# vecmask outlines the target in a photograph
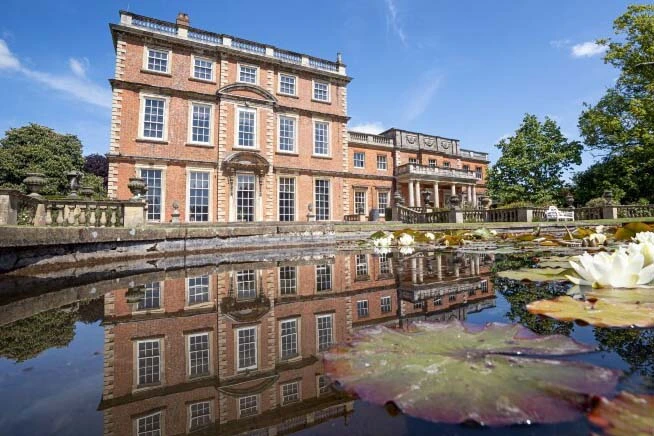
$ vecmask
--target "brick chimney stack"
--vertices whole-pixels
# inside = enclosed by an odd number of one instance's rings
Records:
[[[188,27],[190,26],[190,20],[188,14],[187,14],[183,12],[179,12],[177,16],[176,21],[177,26]]]

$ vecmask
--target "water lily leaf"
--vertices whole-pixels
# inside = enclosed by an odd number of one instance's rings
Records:
[[[496,273],[500,277],[506,278],[519,281],[544,282],[547,281],[562,281],[567,280],[566,275],[576,274],[571,268],[524,268],[516,270],[509,270]]]
[[[578,286],[573,286],[567,293],[572,296],[577,295],[589,301],[600,300],[610,303],[637,304],[654,305],[654,288],[635,288],[631,289],[619,288],[600,288],[596,289],[591,287],[586,286],[582,287]]]
[[[605,301],[601,299],[594,301],[587,300],[583,301],[576,300],[568,296],[563,296],[550,300],[538,300],[527,305],[528,311],[535,314],[542,315],[562,321],[574,321],[578,320],[599,327],[654,327],[654,305],[616,303]]]
[[[614,236],[616,240],[629,240],[633,237],[638,233],[648,231],[652,231],[652,227],[644,223],[629,223],[617,229]]]
[[[377,326],[359,331],[349,344],[330,351],[325,355],[325,366],[328,377],[338,381],[347,391],[355,393],[365,400],[382,405],[392,402],[406,414],[435,422],[456,423],[473,421],[487,425],[505,425],[529,422],[549,423],[567,421],[579,416],[580,406],[586,399],[587,394],[612,391],[621,372],[581,362],[556,360],[551,357],[592,351],[591,347],[576,342],[562,335],[540,336],[517,324],[489,324],[485,326],[469,326],[457,321],[449,323],[418,322],[407,328],[399,329]]]
[[[626,392],[622,392],[618,396],[611,400],[604,398],[599,398],[596,406],[588,416],[589,420],[597,426],[602,428],[607,435],[614,436],[650,436],[654,434],[654,396],[650,395],[636,395]]]
[[[548,257],[541,257],[537,265],[542,268],[570,268],[570,261],[579,261],[578,256],[552,256]]]

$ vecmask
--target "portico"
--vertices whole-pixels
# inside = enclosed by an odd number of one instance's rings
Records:
[[[473,172],[459,169],[433,167],[415,164],[406,164],[398,167],[397,172],[397,179],[398,189],[402,192],[406,189],[408,193],[408,207],[424,207],[431,206],[437,208],[448,207],[451,196],[458,196],[464,202],[471,205],[477,205],[477,178]],[[424,204],[423,193],[428,195],[431,205]]]

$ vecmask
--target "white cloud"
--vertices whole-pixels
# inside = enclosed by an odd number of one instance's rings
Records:
[[[416,85],[413,90],[409,92],[409,102],[404,112],[404,114],[406,121],[411,121],[423,114],[428,107],[441,84],[442,80],[442,75],[434,71],[432,71],[425,74],[421,80]]]
[[[387,16],[388,24],[392,30],[398,37],[403,45],[407,47],[407,38],[403,28],[400,22],[396,5],[394,0],[386,0],[387,12]]]
[[[18,59],[12,54],[4,40],[0,39],[0,70],[5,69],[20,69],[20,63]]]
[[[88,58],[75,59],[77,58],[69,58],[69,64],[70,68],[74,75],[81,78],[86,78],[86,72],[90,64]]]
[[[577,44],[571,47],[571,52],[572,56],[577,58],[584,57],[590,57],[603,54],[606,51],[607,47],[602,45],[599,45],[592,41],[588,41],[583,43]]]
[[[357,132],[372,134],[378,134],[386,130],[386,129],[381,122],[376,121],[372,122],[362,123],[353,125],[348,129]]]
[[[86,62],[71,58],[69,63],[72,73],[67,75],[55,74],[39,71],[23,66],[13,53],[9,49],[5,41],[0,39],[0,70],[5,70],[16,71],[25,77],[46,86],[56,91],[60,91],[81,101],[105,108],[111,108],[111,91],[105,87],[100,86],[88,80],[85,76],[88,65],[88,59]]]

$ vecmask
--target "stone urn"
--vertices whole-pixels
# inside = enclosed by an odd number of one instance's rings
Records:
[[[613,195],[611,190],[605,190],[602,196],[606,202],[607,205],[612,205],[613,203]]]
[[[128,187],[133,196],[130,200],[133,201],[141,201],[147,190],[147,187],[144,179],[138,177],[134,177],[129,179]]]
[[[135,310],[139,302],[143,299],[145,292],[145,285],[135,285],[131,282],[125,295],[126,302]]]
[[[481,196],[480,200],[481,204],[484,209],[489,209],[492,202],[491,198],[488,196]]]
[[[173,211],[171,215],[171,222],[174,223],[179,223],[180,221],[179,201],[175,200],[172,202]]]
[[[456,195],[452,196],[451,195],[449,202],[452,209],[457,209],[460,207],[461,203],[461,199]]]
[[[66,173],[66,178],[67,176],[70,192],[68,196],[74,198],[78,196],[78,190],[80,186],[80,182],[82,175],[79,171],[73,170]]]
[[[95,191],[94,191],[93,187],[89,186],[82,186],[79,191],[80,195],[81,195],[86,198],[89,199],[92,197]]]
[[[431,199],[431,193],[428,189],[424,189],[421,193],[423,200],[423,204],[426,206],[428,206],[432,204]]]
[[[569,209],[573,209],[574,207],[574,198],[572,194],[570,193],[568,193],[565,198],[565,200],[566,204]]]
[[[403,205],[404,203],[404,201],[402,195],[399,190],[396,190],[394,194],[394,201],[396,205]]]
[[[44,174],[42,173],[32,172],[34,173],[27,173],[27,177],[23,180],[23,184],[25,184],[29,192],[29,196],[36,197],[41,197],[40,193],[43,187],[47,182]]]

